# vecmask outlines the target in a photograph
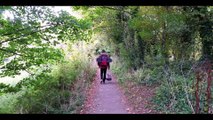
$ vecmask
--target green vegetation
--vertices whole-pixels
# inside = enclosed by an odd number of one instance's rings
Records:
[[[211,6],[76,6],[71,7],[83,15],[83,19],[78,19],[70,15],[65,11],[60,11],[57,16],[50,7],[28,6],[15,6],[9,7],[1,6],[0,11],[0,61],[1,77],[19,75],[21,71],[26,71],[31,75],[25,78],[14,86],[0,84],[0,113],[78,113],[85,98],[85,92],[95,74],[95,67],[91,63],[93,59],[103,48],[108,51],[113,58],[112,70],[116,75],[120,83],[124,86],[130,82],[130,81],[139,86],[153,87],[157,88],[151,101],[154,104],[153,109],[161,113],[196,113],[196,102],[195,93],[196,89],[195,85],[197,80],[195,71],[199,70],[201,78],[199,94],[200,102],[200,109],[199,113],[206,113],[213,110],[213,104],[211,99],[209,103],[209,110],[207,110],[206,100],[207,78],[208,74],[212,79],[212,74],[208,73],[204,70],[199,68],[205,60],[210,60],[212,70],[213,57],[212,22],[213,11]],[[4,18],[3,13],[8,10],[14,15],[14,19]],[[66,47],[58,47],[61,45]],[[6,60],[10,58],[11,61]]]
[[[66,114],[75,113],[79,113],[87,93],[85,93],[89,87],[94,77],[96,71],[92,65],[91,67],[91,62],[89,58],[85,56],[91,51],[88,44],[82,41],[89,41],[91,34],[89,29],[90,23],[83,19],[79,20],[64,11],[61,11],[58,16],[48,7],[36,7],[20,6],[18,7],[1,7],[2,12],[0,17],[1,31],[1,40],[0,44],[1,58],[0,56],[1,64],[1,77],[10,76],[12,77],[19,74],[22,70],[28,72],[30,75],[19,82],[15,86],[8,85],[1,83],[0,100],[0,113],[19,113],[23,114],[32,113],[41,113],[45,114],[52,113],[62,113]],[[7,19],[3,18],[2,13],[5,11],[10,11],[13,15],[15,19]],[[3,60],[8,59],[12,58],[5,63]]]
[[[102,35],[102,45],[110,46],[110,51],[113,51],[113,60],[112,71],[116,74],[119,81],[125,86],[130,80],[139,86],[158,86],[152,101],[156,106],[154,109],[162,113],[195,113],[196,107],[195,97],[196,69],[205,59],[209,59],[213,64],[213,56],[212,15],[213,15],[212,6],[109,6],[87,7],[81,7],[79,6],[75,9],[81,9],[86,16],[93,20],[96,32]],[[206,101],[207,75],[205,75],[201,78],[204,82],[200,83],[201,89],[199,92],[200,102],[200,112],[205,113],[206,105],[204,105]],[[212,111],[212,100],[210,100],[209,111]]]

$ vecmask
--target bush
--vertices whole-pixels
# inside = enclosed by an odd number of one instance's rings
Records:
[[[113,73],[116,74],[118,81],[122,84],[131,77],[132,76],[130,76],[127,74],[128,68],[125,63],[120,62],[118,59],[119,58],[113,57],[113,63],[111,64],[111,68]]]
[[[193,102],[190,101],[195,101],[193,99],[194,90],[190,87],[192,87],[192,81],[193,79],[188,76],[188,78],[185,78],[181,76],[176,74],[172,74],[171,76],[164,76],[164,79],[159,87],[156,91],[156,95],[154,97],[152,101],[158,106],[155,108],[163,113],[181,113],[185,114],[192,113],[192,110],[188,102],[189,99],[190,103],[194,106]],[[187,96],[188,94],[188,99],[187,101]],[[186,81],[186,83],[183,82]]]
[[[184,114],[193,113],[193,110],[195,106],[195,95],[194,97],[195,90],[193,81],[195,80],[194,74],[193,73],[189,74],[184,74],[184,76],[180,70],[183,70],[186,73],[188,73],[190,69],[188,67],[192,66],[192,63],[186,62],[188,63],[183,64],[181,69],[180,67],[180,63],[171,63],[171,67],[165,69],[161,63],[162,62],[151,63],[153,64],[148,64],[143,65],[143,68],[141,68],[135,71],[133,70],[128,70],[127,68],[121,66],[125,63],[119,63],[117,59],[116,58],[116,63],[114,59],[113,72],[118,76],[118,80],[122,83],[124,83],[128,81],[132,81],[139,85],[141,84],[147,86],[158,85],[158,87],[155,93],[155,95],[152,99],[152,103],[156,104],[155,105],[155,109],[159,112],[164,113],[180,113]],[[201,94],[201,102],[204,101],[205,96]],[[201,103],[201,108],[204,108],[203,103]],[[192,109],[191,107],[192,104]]]
[[[46,65],[41,65],[38,69],[36,68],[31,76],[27,78],[25,78],[21,81],[14,87],[7,86],[2,84],[0,84],[3,88],[0,93],[1,98],[0,101],[0,113],[19,113],[23,114],[34,113],[46,113],[44,114],[51,113],[55,114],[60,113],[66,114],[69,113],[78,113],[84,101],[86,94],[86,90],[89,86],[94,77],[96,72],[95,68],[92,65],[91,67],[90,58],[86,55],[92,52],[87,45],[85,49],[79,49],[78,50],[79,46],[74,46],[71,52],[68,49],[68,54],[63,60],[58,63],[54,65],[50,64]],[[19,93],[23,93],[20,96]],[[78,45],[83,45],[82,43]]]
[[[20,98],[24,93],[23,91],[19,91],[21,92],[13,93],[9,93],[0,95],[0,103],[1,101],[0,108],[0,113],[10,114],[11,113],[16,113],[16,111],[15,106]]]
[[[86,77],[88,83],[93,76],[94,78],[95,71],[90,67],[82,65],[82,63],[78,61],[69,61],[69,62],[58,64],[58,65],[54,67],[53,71],[49,74],[41,74],[37,76],[34,78],[29,78],[30,82],[31,83],[26,86],[25,84],[25,87],[27,87],[27,93],[22,96],[22,100],[20,100],[17,106],[17,109],[21,107],[25,109],[25,113],[66,113],[71,112],[75,107],[74,111],[78,105],[69,106],[71,101],[71,98],[75,96],[72,92],[72,87],[74,83],[75,85],[77,78],[81,75],[79,74],[83,74],[84,69],[89,69],[91,70],[84,70],[86,71],[92,71],[86,74],[93,74],[88,77],[89,78]],[[81,79],[81,82],[83,82],[83,79]],[[23,110],[19,112],[23,113]],[[76,100],[79,99],[78,97]],[[80,103],[75,103],[78,104]]]
[[[74,113],[78,112],[83,102],[86,95],[83,91],[87,91],[84,89],[87,88],[95,75],[96,71],[90,64],[86,59],[81,59],[77,58],[55,65],[51,69],[53,70],[49,73],[44,71],[39,71],[34,75],[28,78],[24,79],[20,82],[13,88],[3,85],[5,89],[4,88],[4,92],[1,92],[1,100],[0,98],[1,106],[0,113],[22,113],[20,114],[27,113],[64,113],[62,114],[70,113]],[[14,91],[17,93],[12,93],[17,87],[20,92]],[[6,89],[9,93],[5,92]],[[77,56],[80,57],[82,56]]]

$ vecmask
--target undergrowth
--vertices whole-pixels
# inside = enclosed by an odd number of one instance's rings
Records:
[[[196,80],[193,66],[197,63],[194,61],[174,62],[170,62],[170,66],[164,66],[160,61],[156,62],[150,62],[145,64],[140,68],[136,70],[130,69],[132,67],[127,67],[124,61],[123,62],[121,58],[114,57],[114,61],[112,66],[112,70],[117,76],[120,83],[124,86],[129,82],[133,82],[137,85],[154,86],[158,86],[155,92],[155,94],[151,101],[154,105],[152,107],[160,113],[177,114],[188,114],[195,113],[196,104],[195,99],[195,84]],[[206,82],[202,82],[200,86],[203,86],[200,91],[200,95],[199,96],[201,100],[200,103],[200,107],[201,113],[204,113],[206,97],[205,93],[206,91]],[[210,108],[210,110],[213,105],[211,101]]]
[[[31,113],[36,114],[62,114],[79,113],[83,103],[86,95],[86,91],[90,85],[95,75],[96,71],[94,67],[91,64],[89,60],[85,55],[85,52],[73,52],[71,57],[58,63],[54,65],[51,65],[47,68],[42,67],[33,75],[20,81],[15,87],[12,87],[1,84],[2,88],[0,94],[0,113],[12,113],[27,114]]]

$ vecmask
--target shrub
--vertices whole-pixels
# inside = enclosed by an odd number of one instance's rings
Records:
[[[189,103],[188,104],[189,100],[194,107],[193,101],[194,97],[193,99],[194,90],[191,89],[192,85],[192,81],[193,79],[189,76],[186,78],[176,74],[172,74],[171,76],[164,76],[164,79],[159,87],[156,91],[156,95],[154,97],[152,101],[158,106],[155,108],[164,113],[182,113],[186,114],[188,113],[192,113],[192,110]],[[186,83],[183,82],[185,81]],[[188,94],[188,99],[187,97]]]

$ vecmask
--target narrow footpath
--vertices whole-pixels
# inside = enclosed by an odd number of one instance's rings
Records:
[[[112,80],[110,81],[105,80],[105,84],[100,84],[101,79],[100,78],[100,71],[97,67],[96,77],[92,84],[92,86],[90,90],[88,92],[88,96],[84,106],[84,108],[81,112],[81,114],[131,114],[130,109],[127,104],[125,97],[121,89],[118,84],[118,82],[112,74],[111,71],[108,71],[108,73],[112,75]]]

